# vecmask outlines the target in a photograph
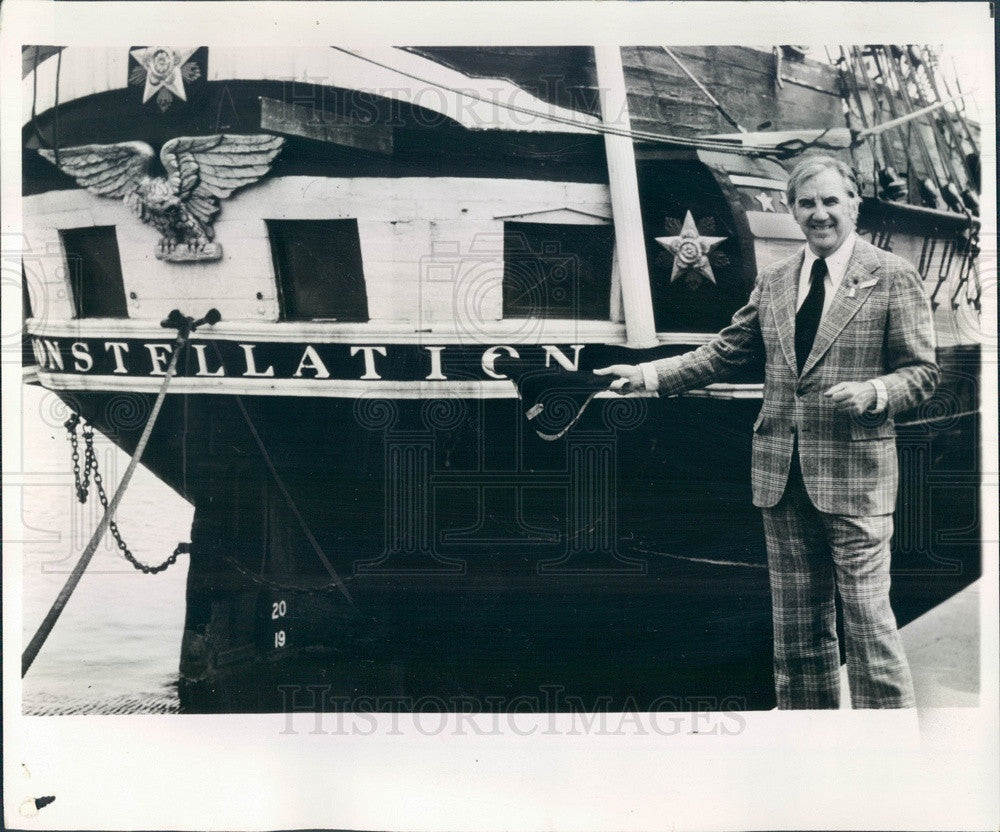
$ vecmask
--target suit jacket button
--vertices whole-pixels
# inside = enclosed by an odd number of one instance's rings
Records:
[[[793,434],[796,432],[796,427],[797,426],[793,425],[791,426],[790,427],[789,432]]]

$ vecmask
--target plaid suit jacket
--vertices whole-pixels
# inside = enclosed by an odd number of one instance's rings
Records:
[[[752,480],[754,505],[771,508],[782,498],[796,441],[805,486],[814,505],[823,512],[854,516],[889,514],[894,511],[898,476],[893,416],[931,396],[939,377],[930,307],[915,269],[901,258],[872,246],[859,237],[836,295],[823,318],[801,376],[797,372],[794,338],[795,314],[803,251],[762,269],[747,304],[735,313],[730,324],[709,343],[684,355],[653,362],[661,394],[670,395],[724,379],[764,356],[765,366],[763,405],[753,427]],[[837,383],[867,381],[878,377],[885,383],[889,401],[883,413],[853,416],[837,413],[823,392]]]

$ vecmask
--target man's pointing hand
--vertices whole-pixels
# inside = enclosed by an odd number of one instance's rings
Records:
[[[617,364],[593,370],[595,375],[614,375],[619,376],[611,382],[610,389],[621,393],[640,391],[645,388],[642,370],[637,365]]]

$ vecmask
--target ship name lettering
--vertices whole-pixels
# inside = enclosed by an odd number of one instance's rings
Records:
[[[515,348],[505,345],[499,345],[488,348],[484,351],[481,364],[483,372],[492,378],[502,380],[508,377],[495,371],[495,361],[498,356],[499,351],[504,351],[512,358],[519,359],[520,355]]]
[[[564,369],[573,372],[578,371],[580,354],[585,345],[578,344],[570,345],[574,352],[572,362],[556,345],[542,345],[545,352],[545,367],[550,368],[552,358]]]
[[[41,363],[46,367],[52,369],[64,370],[64,364],[58,341],[52,341],[48,339],[42,339],[43,353],[43,360]]]
[[[293,377],[299,378],[303,377],[303,370],[314,370],[316,374],[314,378],[330,378],[330,373],[315,348],[311,345],[307,345]]]
[[[193,344],[192,346],[195,351],[198,365],[197,376],[226,376],[225,367],[220,364],[217,370],[209,372],[207,358],[205,353],[208,346],[201,344]]]
[[[444,346],[426,346],[425,348],[430,352],[431,360],[431,372],[427,375],[425,380],[446,380],[446,376],[443,373],[442,367],[441,354],[444,349]]]
[[[239,344],[243,351],[247,368],[242,377],[272,377],[275,375],[273,366],[268,366],[266,370],[262,371],[258,371],[254,354],[255,344]]]
[[[352,346],[350,349],[350,354],[353,358],[358,352],[363,352],[364,358],[365,373],[361,376],[361,380],[378,380],[382,378],[376,371],[375,366],[374,353],[386,356],[386,348],[382,346]]]
[[[73,342],[71,348],[72,354],[75,360],[74,365],[75,369],[79,372],[88,372],[94,367],[94,362],[89,350],[89,345],[85,342]]]
[[[172,345],[155,343],[153,344],[144,344],[150,355],[152,366],[150,373],[151,376],[166,376],[166,364],[169,362],[173,349]]]
[[[31,342],[32,349],[35,360],[38,365],[44,367],[46,364],[46,354],[44,348],[40,339],[32,337]]]
[[[115,359],[115,369],[112,371],[116,374],[127,374],[128,372],[124,362],[123,355],[129,352],[129,347],[127,343],[123,342],[105,342],[105,352],[112,351]]]
[[[383,345],[346,345],[339,347],[311,344],[291,345],[291,356],[276,344],[237,343],[229,346],[242,349],[242,362],[229,352],[217,350],[204,343],[190,343],[194,359],[190,372],[193,377],[216,378],[232,376],[246,378],[276,378],[276,361],[281,377],[311,380],[345,380],[382,381],[390,354],[412,349],[416,352],[426,350],[427,357],[422,376],[424,381],[448,381],[444,363],[445,345],[390,347]],[[154,377],[163,377],[176,349],[175,344],[159,342],[142,343],[104,340],[79,340],[68,343],[65,355],[59,340],[32,336],[31,347],[35,362],[46,371],[71,371],[83,374],[98,372],[118,375],[145,374]],[[540,345],[546,369],[556,365],[569,372],[579,372],[584,344],[554,345]],[[480,356],[481,371],[486,379],[507,380],[508,376],[496,368],[498,358],[524,360],[515,345],[498,344],[485,347]],[[148,352],[150,365],[129,366],[131,346],[144,348]],[[293,373],[289,361],[296,353],[300,356]],[[409,377],[420,379],[421,370]],[[259,347],[263,348],[263,356],[256,354]],[[407,360],[402,366],[413,367]]]

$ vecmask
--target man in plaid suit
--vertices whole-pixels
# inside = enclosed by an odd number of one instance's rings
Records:
[[[835,708],[839,706],[839,660],[834,593],[839,592],[842,602],[849,683],[853,707],[886,708],[914,707],[912,682],[889,601],[890,544],[897,483],[893,417],[931,395],[939,378],[930,308],[916,270],[902,259],[868,244],[854,233],[860,199],[853,170],[832,157],[808,157],[790,173],[787,199],[808,243],[801,252],[762,269],[748,302],[710,343],[683,355],[639,365],[613,365],[594,372],[615,375],[613,390],[656,390],[666,396],[721,380],[762,356],[765,360],[764,403],[753,427],[752,480],[754,504],[763,509],[773,607],[775,684],[779,708]]]

